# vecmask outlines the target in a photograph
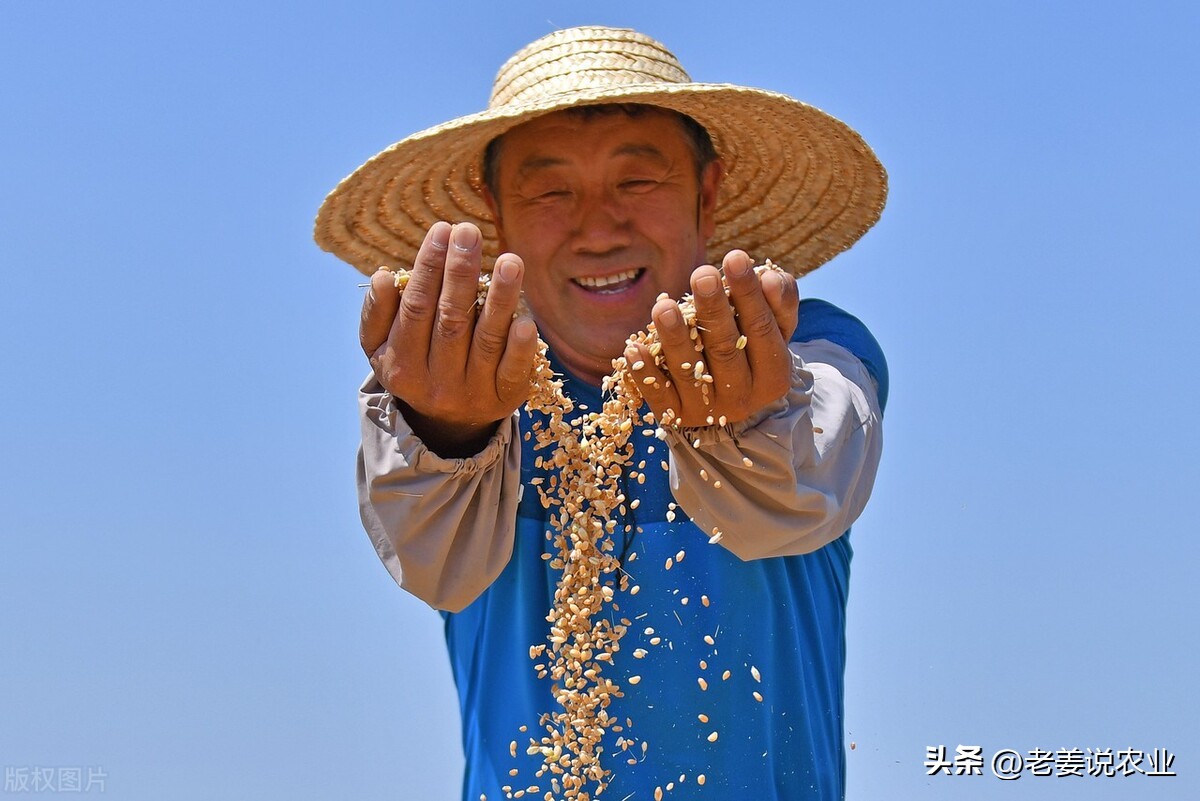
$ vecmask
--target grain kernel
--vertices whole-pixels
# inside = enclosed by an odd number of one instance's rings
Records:
[[[612,578],[603,578],[621,569],[611,536],[619,526],[611,512],[626,514],[626,499],[619,491],[621,476],[644,485],[644,465],[626,471],[633,452],[629,437],[635,425],[644,426],[643,433],[665,440],[667,427],[681,425],[673,409],[658,415],[644,413],[640,387],[654,385],[658,376],[645,376],[640,383],[630,372],[646,369],[649,360],[619,358],[613,361],[613,374],[603,381],[606,398],[602,411],[592,411],[565,398],[561,379],[554,377],[544,341],[539,340],[528,410],[541,412],[547,423],[536,422],[523,436],[536,449],[550,449],[535,459],[537,467],[553,473],[532,483],[543,508],[553,511],[547,537],[558,551],[544,554],[548,569],[561,573],[547,621],[551,627],[545,642],[529,649],[539,677],[550,677],[557,685],[555,700],[563,709],[543,714],[538,723],[548,731],[539,744],[531,740],[530,755],[542,755],[544,762],[537,774],[556,773],[546,797],[587,798],[592,781],[597,795],[609,786],[611,772],[601,767],[604,733],[619,730],[603,711],[620,688],[600,672],[603,665],[611,665],[620,638],[631,624],[624,618],[621,626],[606,628],[598,623],[613,620],[602,605],[616,606]],[[643,349],[660,365],[663,348],[653,324],[630,338],[630,346]],[[711,405],[712,378],[699,358],[683,368],[700,388],[703,401]],[[704,351],[691,296],[678,302],[696,353]],[[479,281],[476,306],[482,309],[491,278],[484,274]],[[515,792],[507,785],[502,790],[512,799],[541,791],[536,784]],[[408,271],[396,270],[395,284],[402,292],[409,279]],[[642,533],[641,527],[625,524],[624,531]],[[627,508],[635,511],[640,503],[632,498]],[[721,533],[714,528],[710,542],[717,542]],[[638,648],[634,658],[643,658],[647,651]],[[668,521],[676,515],[674,505],[668,509]],[[655,635],[649,643],[657,646],[663,639]],[[628,576],[621,576],[621,588],[628,587]],[[632,551],[626,560],[631,563],[638,554]],[[648,744],[640,743],[644,759]],[[516,740],[509,745],[515,757]],[[690,444],[701,447],[698,436]],[[673,381],[657,382],[670,388]]]

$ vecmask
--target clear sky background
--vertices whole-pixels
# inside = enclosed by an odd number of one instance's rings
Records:
[[[107,797],[122,799],[456,799],[461,761],[456,707],[437,615],[393,585],[359,526],[354,490],[355,390],[366,366],[358,347],[359,275],[312,244],[311,221],[326,192],[369,156],[409,133],[483,108],[496,69],[517,48],[557,27],[595,22],[636,27],[668,43],[697,80],[734,82],[786,92],[847,120],[874,147],[890,173],[891,196],[882,220],[857,247],[801,282],[802,293],[831,300],[866,320],[888,353],[892,379],[884,461],[873,500],[855,529],[846,708],[849,799],[1179,799],[1200,797],[1198,426],[1200,187],[1200,6],[1193,2],[742,2],[709,8],[672,2],[290,3],[13,2],[0,3],[0,611],[0,766],[101,768]],[[1170,749],[1178,778],[926,777],[927,745],[1017,749]]]

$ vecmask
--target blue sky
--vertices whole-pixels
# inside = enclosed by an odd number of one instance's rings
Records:
[[[201,4],[25,2],[0,5],[0,363],[6,391],[0,396],[0,766],[101,768],[109,798],[456,799],[460,760],[455,703],[437,615],[393,585],[359,527],[354,496],[355,389],[366,367],[357,346],[358,274],[311,244],[311,221],[326,192],[367,157],[411,132],[483,108],[495,69],[518,47],[557,27],[594,22],[635,27],[666,42],[697,80],[739,83],[786,92],[835,114],[861,132],[889,170],[892,193],[881,223],[856,247],[802,282],[801,293],[834,301],[865,320],[886,349],[892,374],[884,461],[873,500],[855,530],[847,679],[849,799],[1193,798],[1199,794],[1197,514],[1193,505],[1200,426],[1186,399],[1197,395],[1200,210],[1198,7],[1190,3],[742,3],[716,14],[684,3],[515,2],[503,4]],[[927,745],[1017,749],[1171,749],[1178,778],[926,777]]]

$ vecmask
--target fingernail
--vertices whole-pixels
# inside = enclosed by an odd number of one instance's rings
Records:
[[[706,274],[697,279],[696,284],[696,288],[698,292],[704,295],[713,295],[719,291],[721,284],[719,279],[715,276],[710,274]]]
[[[446,250],[449,243],[452,228],[448,223],[438,222],[431,228],[431,244],[441,250]]]
[[[513,281],[517,279],[519,271],[516,263],[510,258],[503,258],[496,263],[495,268],[496,274],[502,279],[506,281]]]
[[[671,326],[683,324],[682,316],[677,306],[673,305],[663,311],[659,316],[660,324],[671,325]]]
[[[736,278],[745,275],[747,271],[752,269],[748,259],[742,258],[734,258],[728,260],[724,267],[726,274]]]
[[[536,327],[532,320],[525,318],[518,318],[512,325],[512,330],[519,341],[528,341],[533,339],[536,335]]]
[[[454,226],[452,233],[452,240],[456,249],[461,251],[468,252],[474,249],[478,244],[480,240],[480,235],[478,230],[473,224],[460,224]]]

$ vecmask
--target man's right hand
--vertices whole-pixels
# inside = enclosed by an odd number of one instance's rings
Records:
[[[537,340],[537,328],[529,317],[516,317],[524,268],[519,256],[503,254],[496,261],[486,302],[477,317],[475,308],[481,265],[481,233],[474,224],[437,222],[427,231],[403,294],[395,287],[393,273],[382,268],[373,275],[362,312],[360,342],[380,383],[396,399],[407,422],[431,451],[448,458],[473,456],[482,449],[501,422],[528,398]]]

